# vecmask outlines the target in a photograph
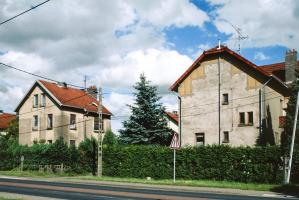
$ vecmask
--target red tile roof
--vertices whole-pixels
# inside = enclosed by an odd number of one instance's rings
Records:
[[[89,95],[86,91],[70,87],[69,86],[65,87],[61,87],[56,84],[57,83],[48,82],[43,80],[39,80],[40,83],[43,84],[46,89],[64,106],[70,107],[74,108],[85,109],[90,112],[98,112],[98,110],[97,106],[93,105],[94,104],[98,105],[99,102],[93,97]],[[104,106],[103,107],[103,114],[110,115],[112,115],[110,111]]]
[[[3,130],[8,128],[9,127],[9,123],[13,120],[16,119],[16,115],[12,114],[4,113],[2,114],[0,114],[0,130]]]
[[[270,73],[272,73],[276,71],[285,70],[285,62],[280,62],[282,63],[277,63],[265,65],[260,66],[262,69]],[[299,61],[297,61],[297,65],[299,66]]]
[[[176,114],[172,112],[166,112],[166,115],[171,119],[177,123],[178,123],[178,114]]]

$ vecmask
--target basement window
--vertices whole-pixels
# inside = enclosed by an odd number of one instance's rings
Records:
[[[196,145],[200,146],[204,146],[205,144],[205,134],[203,133],[195,133],[196,141]]]
[[[70,140],[70,146],[75,146],[76,145],[76,141],[74,140]]]
[[[228,93],[224,93],[223,96],[222,101],[222,105],[228,105],[229,104]]]
[[[229,143],[229,132],[228,131],[224,131],[223,134],[223,143]]]
[[[52,144],[52,140],[48,140],[48,142],[47,140],[48,144]]]
[[[253,125],[253,112],[247,112],[248,120],[248,125]]]
[[[242,125],[240,126],[245,125],[245,113],[244,112],[240,112],[239,115],[239,125]]]

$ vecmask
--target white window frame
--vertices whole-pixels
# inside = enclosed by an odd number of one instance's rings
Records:
[[[46,107],[46,96],[43,92],[43,94],[41,94],[41,107]]]
[[[33,97],[33,107],[36,108],[38,107],[38,102],[39,104],[38,100],[39,102],[38,95],[39,94],[35,94]]]
[[[197,132],[199,133],[195,133],[195,142],[196,146],[205,146],[205,133],[203,132]],[[202,143],[198,143],[197,140],[199,137],[203,138],[203,142]]]
[[[38,130],[39,120],[38,119],[38,115],[33,115],[32,124],[32,130]]]
[[[51,130],[52,128],[53,130],[53,114],[47,114],[47,129]],[[51,123],[50,125],[49,118],[50,120],[49,116],[51,116]]]
[[[70,120],[69,129],[72,130],[76,130],[76,115],[74,114],[70,114]],[[72,121],[72,116],[74,116],[74,121]]]

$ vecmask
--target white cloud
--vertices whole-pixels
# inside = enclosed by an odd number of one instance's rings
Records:
[[[147,22],[156,26],[165,27],[174,26],[178,27],[191,26],[195,26],[202,27],[203,23],[209,20],[209,18],[207,14],[188,1],[186,0],[181,0],[177,1],[173,0],[163,0],[165,1],[157,0],[146,1],[134,0],[129,1],[135,5],[136,11],[139,16],[141,20]]]
[[[118,57],[119,61],[116,66],[112,66],[109,68],[105,68],[101,73],[100,71],[99,76],[97,79],[102,81],[102,82],[112,86],[131,86],[138,80],[140,73],[145,73],[146,77],[151,80],[153,84],[161,86],[169,86],[191,65],[192,61],[188,56],[182,55],[176,51],[163,49],[162,50],[154,49],[148,49],[146,50],[141,50],[130,52],[126,56],[122,58]]]
[[[209,20],[207,14],[198,8],[192,3],[186,0],[165,0],[141,1],[127,0],[105,1],[87,1],[83,3],[79,0],[51,1],[32,11],[1,26],[0,35],[0,52],[8,52],[3,55],[0,54],[0,61],[53,79],[65,81],[77,85],[83,85],[83,75],[89,76],[88,84],[94,84],[114,88],[129,88],[138,80],[140,73],[144,72],[150,81],[164,91],[177,79],[192,62],[189,57],[170,49],[164,30],[169,27],[178,27],[193,26],[202,27],[204,23]],[[0,96],[0,104],[1,108],[11,112],[37,78],[8,69],[0,67]],[[1,2],[0,13],[0,19],[7,19],[37,4],[38,0],[6,0]],[[118,115],[126,115],[128,111],[125,105],[133,97],[113,93],[104,101],[109,110]],[[165,105],[171,109],[175,107],[176,101],[166,100]],[[120,127],[120,119],[112,121],[115,127]]]
[[[232,38],[236,38],[236,32],[233,27],[228,23],[230,23],[241,28],[243,32],[249,36],[248,42],[245,44],[249,47],[259,47],[281,45],[291,48],[298,48],[299,44],[299,37],[297,33],[299,32],[299,2],[295,0],[278,1],[262,0],[241,1],[231,0],[227,1],[221,0],[208,0],[213,5],[220,5],[215,12],[216,16],[214,23],[220,32],[223,32],[227,34],[232,34]]]
[[[263,52],[256,52],[254,55],[254,60],[258,60],[262,61],[270,59],[270,57],[265,55]]]

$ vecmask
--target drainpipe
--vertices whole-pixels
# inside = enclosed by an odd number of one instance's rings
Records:
[[[269,79],[260,87],[259,92],[259,133],[261,136],[263,129],[262,131],[263,126],[263,122],[264,114],[263,116],[264,104],[263,106],[264,102],[263,96],[264,92],[265,85],[266,86],[272,79],[272,77],[273,79],[272,74]]]
[[[181,133],[182,135],[181,121],[181,98],[182,97],[178,96],[179,104],[179,134],[180,148],[182,144],[181,137],[182,139]]]

